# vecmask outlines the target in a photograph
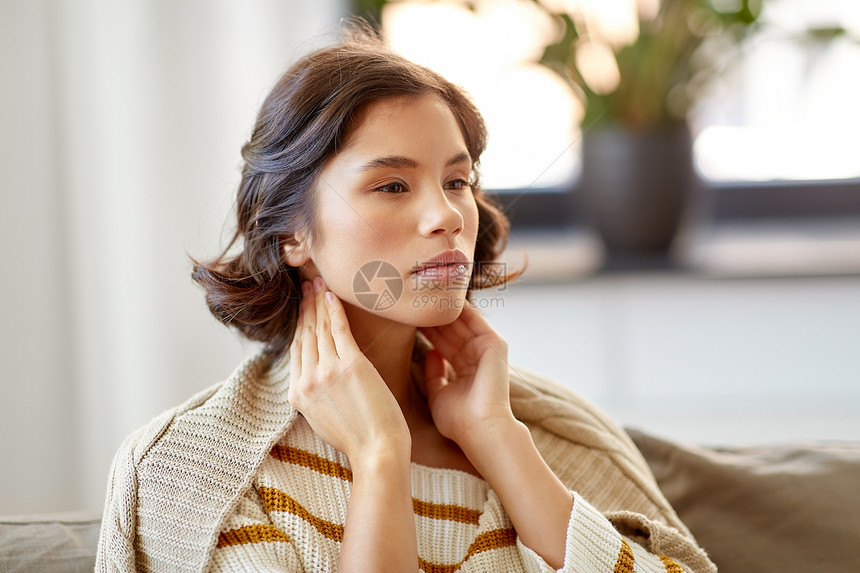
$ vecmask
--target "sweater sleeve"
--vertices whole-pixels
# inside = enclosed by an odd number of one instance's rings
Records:
[[[175,412],[170,410],[153,419],[150,423],[134,432],[124,440],[114,457],[111,466],[96,558],[95,569],[96,573],[133,573],[139,569],[135,545],[137,532],[138,488],[136,472],[137,461],[164,430],[173,418]]]
[[[220,531],[217,543],[207,570],[211,573],[231,572],[270,572],[295,573],[305,571],[290,537],[274,525],[265,510],[262,501],[255,487],[249,487],[244,496],[240,498],[232,513],[227,517]]]
[[[606,572],[715,573],[716,569],[701,549],[680,533],[669,527],[632,512],[621,512],[604,515],[574,491],[574,502],[567,530],[564,566],[557,571],[562,573],[585,572],[601,573]],[[537,554],[518,539],[517,545],[529,573],[548,573],[556,571]],[[654,545],[668,550],[669,556],[652,552]]]

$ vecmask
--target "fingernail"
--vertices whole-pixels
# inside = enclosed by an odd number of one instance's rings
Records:
[[[313,282],[315,291],[319,291],[321,288],[323,283],[321,277],[317,276],[318,277],[315,277]]]
[[[327,303],[328,304],[332,304],[334,301],[334,295],[331,291],[327,291],[325,294],[325,299]]]

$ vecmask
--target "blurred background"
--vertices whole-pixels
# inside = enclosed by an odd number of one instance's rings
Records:
[[[529,268],[519,282],[481,294],[476,301],[510,345],[511,365],[545,375],[587,396],[621,422],[671,439],[714,445],[810,440],[860,440],[860,108],[860,4],[852,0],[501,0],[416,2],[239,0],[74,0],[0,0],[2,242],[5,246],[0,300],[5,301],[0,411],[0,514],[101,509],[110,459],[123,438],[162,411],[228,375],[254,349],[211,318],[190,276],[190,258],[215,255],[228,238],[243,145],[264,95],[293,60],[336,39],[341,19],[357,13],[383,25],[395,49],[469,89],[488,121],[491,139],[481,167],[485,187],[495,192],[514,222],[505,262]]]

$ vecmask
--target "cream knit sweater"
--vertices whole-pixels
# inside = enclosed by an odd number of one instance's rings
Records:
[[[287,401],[289,367],[286,359],[270,368],[261,355],[249,359],[225,382],[205,391],[178,408],[163,414],[125,440],[113,463],[96,565],[96,571],[334,571],[336,566],[352,476],[345,456],[318,438]],[[714,572],[715,568],[662,496],[644,460],[624,432],[580,397],[536,375],[514,368],[510,370],[513,413],[529,427],[536,445],[551,468],[574,493],[575,500],[568,528],[564,571],[601,572],[667,571]],[[481,479],[462,472],[412,464],[412,487],[420,566],[424,572],[456,572],[553,571],[539,556],[520,542],[494,491]],[[418,339],[413,375],[420,376],[426,342]]]

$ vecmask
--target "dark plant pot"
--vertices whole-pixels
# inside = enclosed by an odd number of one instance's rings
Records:
[[[582,190],[591,221],[603,242],[606,252],[603,270],[626,270],[673,267],[670,247],[679,227],[684,208],[692,191],[695,178],[692,155],[692,140],[686,124],[660,131],[634,132],[618,128],[603,128],[588,130],[583,137],[583,157]]]

